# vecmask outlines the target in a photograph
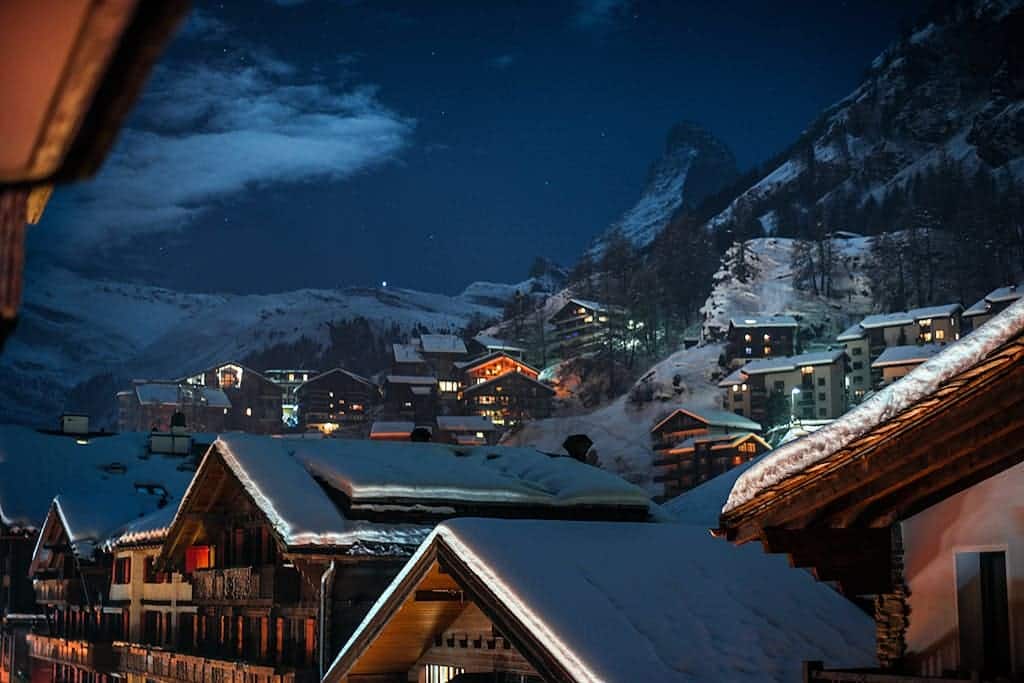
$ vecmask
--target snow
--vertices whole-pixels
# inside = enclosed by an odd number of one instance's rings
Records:
[[[337,373],[343,374],[350,378],[371,388],[375,388],[374,383],[362,376],[342,368],[338,367],[321,373],[314,376],[297,386],[294,391],[297,392],[302,388],[312,383],[328,377]]]
[[[660,681],[666,683],[697,681],[799,681],[803,660],[825,660],[846,666],[870,666],[874,660],[874,624],[866,614],[825,585],[816,583],[807,572],[791,569],[785,557],[765,554],[754,544],[738,547],[710,537],[705,528],[682,524],[602,523],[527,520],[459,519],[441,524],[406,567],[411,567],[432,543],[443,540],[498,602],[576,682]],[[402,584],[406,571],[401,572],[346,645],[343,654],[358,640],[377,609]]]
[[[474,337],[475,341],[486,348],[490,351],[501,351],[518,353],[526,351],[523,347],[501,339],[480,333]]]
[[[386,382],[390,384],[428,385],[435,385],[437,381],[436,377],[428,376],[398,375],[386,375]]]
[[[839,334],[836,338],[840,342],[844,342],[857,340],[863,338],[865,334],[864,328],[858,323],[851,326]]]
[[[921,344],[917,345],[891,346],[887,347],[872,364],[873,368],[922,362],[942,351],[946,346],[942,344]]]
[[[382,434],[410,434],[416,427],[415,422],[403,421],[376,421],[372,424],[371,431],[371,436]]]
[[[730,319],[730,325],[736,328],[746,329],[747,328],[770,327],[799,327],[798,322],[791,316],[762,316],[758,317],[754,317],[734,318]]]
[[[155,512],[138,519],[113,532],[103,544],[104,549],[108,551],[119,546],[145,544],[156,544],[163,541],[177,512],[177,507],[173,505],[168,505]]]
[[[761,431],[761,425],[738,414],[717,408],[712,408],[704,406],[684,405],[671,412],[667,417],[660,421],[651,428],[652,432],[678,412],[684,412],[712,427],[721,427],[753,431]]]
[[[135,382],[134,389],[140,403],[149,404],[176,405],[183,399],[187,401],[194,398],[204,402],[211,407],[231,408],[231,403],[226,394],[218,388],[193,386],[174,382]]]
[[[475,432],[480,431],[485,432],[494,431],[495,427],[489,419],[483,416],[438,416],[436,419],[439,431],[471,431]]]
[[[438,354],[448,354],[465,355],[467,352],[464,342],[458,336],[452,335],[430,334],[424,334],[419,337],[421,350],[425,353]]]
[[[901,413],[937,390],[942,384],[980,362],[989,354],[1014,337],[1024,332],[1024,299],[1015,303],[964,338],[931,358],[899,380],[881,390],[834,422],[807,436],[777,449],[763,458],[737,481],[723,510],[727,512],[751,500],[761,492],[827,458],[881,424]]]
[[[332,440],[306,441],[291,441],[244,434],[231,434],[220,437],[214,445],[232,472],[289,547],[311,546],[354,547],[364,544],[415,546],[427,535],[429,527],[410,524],[386,524],[346,519],[299,460],[291,455],[289,450],[336,442]]]
[[[743,366],[738,372],[747,375],[753,375],[780,372],[795,371],[798,367],[830,364],[835,362],[841,358],[846,351],[842,349],[827,351],[813,352],[791,356],[783,356],[753,360]]]
[[[661,509],[669,514],[675,521],[701,526],[707,529],[717,528],[722,507],[727,499],[737,479],[764,455],[733,468],[661,504]]]
[[[426,363],[420,353],[418,347],[414,344],[404,344],[396,343],[392,345],[394,361],[397,363]]]
[[[189,469],[178,469],[185,458],[148,454],[148,433],[128,433],[91,439],[81,445],[76,438],[42,433],[20,426],[0,425],[0,521],[9,528],[32,530],[39,529],[54,498],[60,496],[61,507],[79,538],[99,542],[116,526],[155,511],[158,507],[160,496],[138,491],[136,484],[157,484],[165,489],[173,506],[179,499],[193,475]],[[123,474],[103,468],[117,462],[126,468]]]

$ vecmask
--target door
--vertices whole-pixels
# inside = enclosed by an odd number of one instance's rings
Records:
[[[986,677],[1009,676],[1011,669],[1008,587],[1007,579],[1005,551],[959,553],[956,554],[957,610],[961,670],[965,672],[978,671]]]

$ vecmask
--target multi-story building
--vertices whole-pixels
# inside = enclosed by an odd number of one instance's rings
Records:
[[[467,345],[468,352],[472,355],[476,356],[499,352],[507,355],[518,360],[525,360],[526,348],[523,346],[509,341],[481,333],[472,338]]]
[[[844,349],[751,361],[721,380],[718,385],[726,390],[723,400],[723,408],[762,423],[781,420],[782,416],[806,419],[830,419],[838,417],[847,410],[846,381],[847,356]],[[780,414],[772,414],[771,401],[775,401]]]
[[[914,345],[887,347],[872,364],[872,370],[879,373],[881,377],[880,382],[876,388],[880,388],[892,383],[905,376],[913,369],[944,349],[946,345],[940,344],[916,344]]]
[[[225,393],[217,387],[195,385],[178,381],[162,381],[134,380],[131,389],[118,393],[118,432],[139,431],[170,431],[172,417],[176,414],[182,415],[189,429],[199,432],[221,432],[226,428],[231,402]]]
[[[565,358],[592,353],[602,350],[606,344],[610,327],[616,319],[624,316],[625,312],[616,307],[584,299],[572,298],[548,320],[554,327],[555,342],[553,348],[554,355]]]
[[[387,375],[382,386],[385,417],[389,419],[411,420],[417,423],[432,423],[438,412],[438,380],[433,376]]]
[[[297,403],[299,424],[306,430],[317,430],[329,434],[341,429],[345,433],[361,432],[366,420],[367,411],[379,401],[378,387],[365,378],[342,368],[336,368],[313,377],[297,386],[293,393]]]
[[[231,403],[225,418],[224,430],[269,434],[278,433],[283,429],[282,414],[282,388],[258,372],[239,363],[230,362],[211,367],[184,378],[183,382],[195,386],[220,389]]]
[[[995,289],[967,309],[963,311],[962,316],[966,332],[976,329],[997,314],[1024,296],[1024,283],[1020,284],[1013,284]]]
[[[799,325],[794,317],[780,315],[731,319],[726,335],[725,358],[729,367],[735,367],[753,359],[793,355],[796,347],[796,338]]]
[[[300,424],[297,401],[295,391],[300,385],[319,374],[317,370],[305,369],[269,369],[262,373],[264,377],[280,386],[282,395],[282,421],[285,426],[294,427]]]
[[[508,427],[526,420],[547,417],[551,413],[554,390],[538,380],[540,371],[503,351],[494,351],[454,365],[461,374],[460,385],[461,412],[487,417],[493,424]]]
[[[847,350],[850,360],[849,374],[851,403],[859,403],[866,393],[877,388],[883,382],[880,370],[872,370],[873,364],[888,347],[906,346],[915,344],[952,343],[961,337],[961,304],[954,303],[885,314],[870,315],[841,333],[837,339]]]
[[[771,449],[770,445],[755,433],[748,432],[729,434],[712,434],[688,437],[671,447],[660,451],[654,461],[655,471],[653,479],[655,483],[661,483],[664,487],[661,499],[671,498],[733,468],[750,461]]]
[[[734,412],[699,406],[687,406],[675,409],[652,426],[650,432],[653,450],[660,453],[675,446],[688,438],[726,435],[733,436],[761,432],[762,428],[760,424]]]

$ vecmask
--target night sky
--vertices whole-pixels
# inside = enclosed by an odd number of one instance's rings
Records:
[[[198,291],[268,292],[293,288],[380,284],[454,293],[473,280],[521,281],[536,254],[570,265],[586,245],[636,199],[669,127],[678,120],[698,121],[725,142],[745,169],[785,147],[827,106],[854,89],[869,62],[919,14],[924,2],[700,1],[471,2],[293,0],[199,3],[159,65],[99,177],[86,185],[58,192],[30,240],[30,264],[57,262],[87,272]]]

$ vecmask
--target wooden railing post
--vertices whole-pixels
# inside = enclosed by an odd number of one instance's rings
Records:
[[[802,667],[802,679],[803,683],[810,683],[815,680],[816,680],[815,673],[823,670],[823,661],[813,660],[809,661],[805,660]]]

